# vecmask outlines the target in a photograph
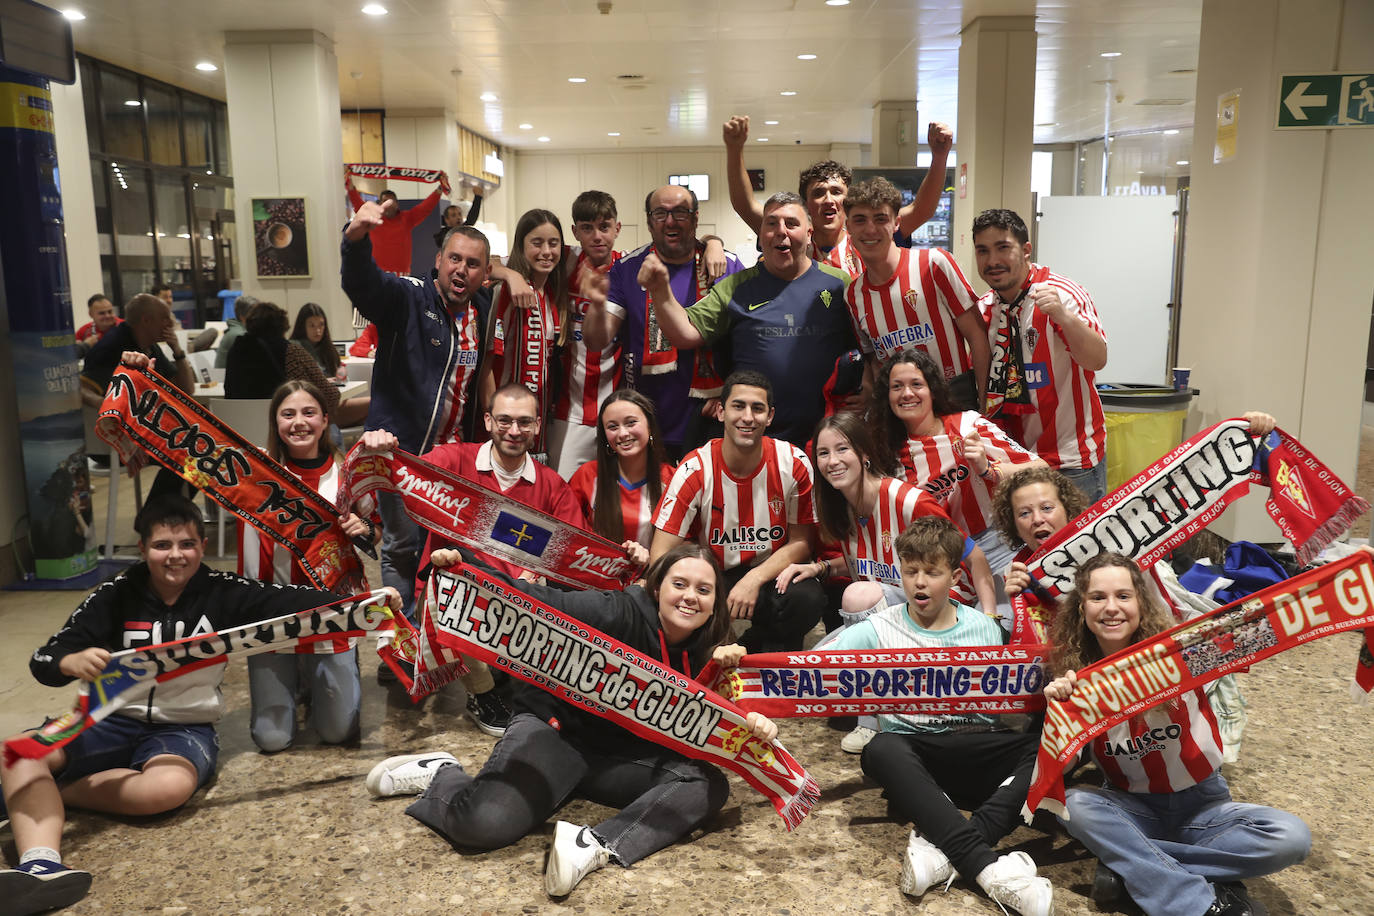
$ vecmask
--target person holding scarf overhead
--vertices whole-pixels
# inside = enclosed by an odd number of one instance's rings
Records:
[[[1094,375],[1107,364],[1106,336],[1089,294],[1074,282],[1030,261],[1031,247],[1025,222],[1012,210],[994,209],[982,212],[973,222],[975,258],[980,277],[992,288],[977,302],[988,327],[992,358],[983,413],[1054,468],[1062,472],[1094,502],[1106,494],[1105,421]]]

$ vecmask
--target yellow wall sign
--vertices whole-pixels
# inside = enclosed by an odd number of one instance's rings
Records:
[[[1213,163],[1222,163],[1232,159],[1236,156],[1240,89],[1222,93],[1218,98],[1215,144]]]
[[[52,134],[54,130],[53,110],[50,91],[25,84],[0,82],[0,128],[11,128],[35,130]]]

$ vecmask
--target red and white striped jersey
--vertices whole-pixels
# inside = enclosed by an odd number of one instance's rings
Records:
[[[727,470],[723,456],[723,440],[717,438],[687,455],[677,469],[655,512],[654,527],[685,539],[695,536],[701,544],[711,549],[725,570],[762,560],[787,543],[789,524],[810,525],[817,521],[812,500],[813,469],[802,451],[791,443],[762,437],[762,458],[756,470],[747,478],[736,478]]]
[[[856,247],[853,243],[852,238],[846,231],[842,235],[839,241],[823,257],[813,240],[810,247],[809,256],[814,260],[829,265],[845,272],[852,278],[857,278],[862,275],[864,268],[862,260]]]
[[[443,419],[436,427],[436,434],[432,444],[437,445],[462,441],[461,429],[464,410],[473,374],[477,371],[480,355],[481,342],[478,335],[478,314],[476,308],[469,304],[459,316],[451,317],[454,326],[455,368],[447,383],[446,390],[436,409]]]
[[[950,379],[972,368],[971,356],[955,320],[976,303],[973,291],[952,257],[942,249],[901,249],[899,263],[890,281],[880,287],[870,286],[867,272],[846,287],[846,298],[861,347],[865,353],[875,353],[881,362],[902,350],[924,349]]]
[[[297,563],[292,553],[251,525],[241,524],[237,526],[238,556],[237,571],[239,575],[265,583],[280,584],[311,585],[311,581]],[[306,485],[332,503],[337,495],[339,472],[338,464],[331,455],[326,463],[316,468],[305,468],[286,459],[281,462]],[[281,654],[334,654],[349,650],[356,642],[356,638],[335,638],[281,650]],[[366,516],[375,516],[375,504],[371,496],[362,498],[354,509],[355,513]]]
[[[612,535],[603,535],[618,543],[625,539],[633,539],[647,548],[651,546],[653,531],[653,511],[655,507],[649,500],[649,488],[646,481],[628,488],[622,478],[619,485],[621,511],[625,537],[619,538]],[[597,461],[585,462],[569,479],[569,484],[586,517],[589,528],[595,525],[594,510],[597,486]],[[672,478],[673,468],[666,464],[660,467],[662,492],[665,492]]]
[[[843,546],[844,555],[853,579],[884,582],[902,588],[900,562],[895,551],[895,541],[914,519],[923,516],[949,517],[938,502],[918,486],[887,476],[880,483],[875,510],[872,515],[858,518],[854,531]]]
[[[1071,354],[1061,330],[1027,301],[1020,310],[1020,329],[1026,383],[1035,411],[1023,414],[1002,413],[994,419],[1018,442],[1024,443],[1054,468],[1077,469],[1093,467],[1105,458],[1105,419],[1095,384],[1095,372],[1082,368]],[[1105,340],[1106,335],[1089,294],[1076,284],[1036,264],[1031,264],[1027,283],[1048,284],[1058,291],[1068,313],[1083,321]],[[991,290],[977,302],[983,316],[989,323],[990,342],[995,334],[996,310],[1004,306],[996,291]]]
[[[513,305],[509,286],[502,283],[490,314],[494,325],[491,347],[497,388],[511,382],[523,383],[542,400],[549,387],[551,374],[555,369],[551,363],[555,343],[559,333],[559,313],[549,298],[547,287],[535,291],[537,305],[530,309],[518,309]]]
[[[581,287],[583,271],[594,269],[588,264],[585,252],[579,250],[569,278],[571,327],[568,342],[562,351],[560,368],[564,381],[553,409],[553,418],[566,421],[574,425],[595,426],[601,402],[620,384],[619,347],[614,342],[601,351],[590,351],[583,342],[582,325],[589,301],[576,293]],[[612,263],[620,258],[620,252],[612,252]]]
[[[964,437],[975,431],[981,437],[988,459],[1005,465],[1024,464],[1034,459],[1034,455],[1009,438],[1004,431],[974,410],[942,416],[942,433],[906,441],[898,456],[907,481],[920,487],[940,502],[954,522],[967,534],[976,537],[993,524],[992,495],[995,486],[983,478],[964,460]]]
[[[1202,688],[1198,688],[1177,698],[1154,707],[1110,729],[1090,744],[1091,752],[1110,783],[1116,787],[1129,792],[1162,794],[1184,790],[1206,778],[1221,765],[1223,748],[1215,715]]]

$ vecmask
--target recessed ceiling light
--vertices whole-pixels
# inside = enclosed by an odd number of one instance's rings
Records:
[[[567,82],[576,84],[585,83],[587,82],[586,78],[580,77],[569,77]]]
[[[1105,58],[1116,58],[1122,56],[1122,52],[1118,51],[1106,51],[1100,53],[1100,57]]]
[[[142,103],[140,100],[132,99],[124,101],[124,105],[128,107],[140,107]]]
[[[217,65],[207,61],[197,62],[195,67],[198,71],[207,72],[213,72],[218,70]]]
[[[388,10],[380,4],[376,3],[369,3],[361,8],[361,12],[370,16],[382,16],[387,14]]]
[[[756,141],[762,143],[766,142],[770,142],[770,138],[766,137],[759,137]]]
[[[491,92],[484,92],[479,97],[479,99],[485,102],[493,102],[497,101],[497,97],[495,93]]]
[[[813,53],[804,53],[796,55],[798,60],[808,61],[817,59],[817,55]]]
[[[1058,122],[1041,122],[1034,125],[1036,127],[1041,127],[1046,128],[1058,126]]]
[[[545,143],[550,142],[551,138],[547,136],[541,136],[537,138],[538,142]]]
[[[786,96],[794,96],[798,93],[794,90],[782,90],[779,95]]]
[[[520,123],[518,126],[519,129],[524,130],[529,130],[533,128],[533,125],[529,123]]]
[[[61,13],[68,21],[81,21],[86,19],[85,14],[79,10],[74,8],[69,8],[61,11]]]
[[[1189,165],[1189,160],[1177,160],[1175,165],[1184,166]]]
[[[848,5],[851,0],[825,0],[826,5],[836,7]]]
[[[767,120],[763,122],[766,125],[778,125],[780,121],[774,120]]]
[[[1167,129],[1163,131],[1163,135],[1176,135],[1180,133],[1180,129]]]
[[[618,137],[622,134],[618,131],[614,131],[612,132],[608,132],[607,135],[609,137]]]

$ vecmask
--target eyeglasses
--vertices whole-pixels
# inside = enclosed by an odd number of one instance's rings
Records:
[[[671,216],[675,222],[683,223],[689,221],[696,216],[697,211],[689,208],[677,208],[673,209],[655,208],[648,213],[651,221],[655,223],[665,223]]]
[[[504,431],[510,429],[512,425],[516,426],[522,431],[528,431],[532,429],[536,422],[536,418],[527,416],[518,418],[503,415],[492,417],[494,425],[500,430]]]

